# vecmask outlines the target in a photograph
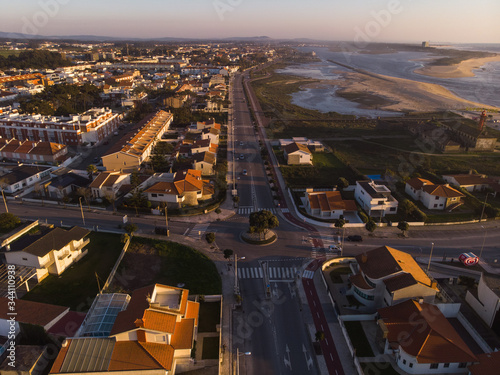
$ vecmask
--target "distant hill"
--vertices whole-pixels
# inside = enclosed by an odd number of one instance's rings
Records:
[[[101,42],[133,41],[152,41],[175,42],[181,42],[203,40],[226,41],[259,41],[264,42],[271,41],[272,38],[265,36],[243,37],[215,38],[192,38],[170,37],[147,38],[117,37],[90,35],[63,35],[55,36],[35,35],[19,33],[0,32],[0,39],[17,39],[40,40],[65,40],[78,41]]]

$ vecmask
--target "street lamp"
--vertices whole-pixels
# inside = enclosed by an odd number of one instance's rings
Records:
[[[486,234],[486,230],[483,225],[482,227],[481,225],[481,227],[484,231],[484,235],[482,244],[479,256],[480,261],[481,259],[481,258],[483,250],[485,244]]]
[[[493,195],[494,195],[494,193],[488,192],[486,195],[482,210],[481,215],[479,221],[480,222],[481,222],[484,214],[485,208],[487,201],[487,199],[490,194]]]
[[[237,348],[236,365],[236,374],[239,375],[239,357],[243,355],[247,356],[251,355],[251,352],[245,352],[239,353],[239,348]]]
[[[85,222],[83,210],[82,203],[82,198],[80,195],[79,200],[81,211],[82,218],[83,224],[85,227]]]
[[[431,243],[431,249],[429,259],[427,270],[428,273],[430,268],[431,262],[433,251],[434,243]]]

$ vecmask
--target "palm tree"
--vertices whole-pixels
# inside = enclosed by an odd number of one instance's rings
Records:
[[[93,179],[93,175],[98,173],[99,172],[96,166],[92,164],[91,164],[87,166],[86,170],[89,174],[89,179]]]

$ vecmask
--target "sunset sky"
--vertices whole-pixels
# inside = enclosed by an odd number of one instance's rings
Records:
[[[20,1],[3,1],[0,31],[7,32],[46,35],[102,35],[106,36],[151,38],[158,37],[217,38],[244,36],[268,36],[274,38],[307,38],[351,41],[356,40],[408,42],[427,40],[438,42],[471,43],[475,42],[492,43],[500,42],[500,0],[352,0],[348,1],[326,0],[301,1],[295,0],[101,0],[25,0]]]

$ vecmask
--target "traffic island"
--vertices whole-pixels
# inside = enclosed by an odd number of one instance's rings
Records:
[[[268,230],[267,232],[259,234],[260,233],[250,233],[246,231],[240,234],[240,238],[245,242],[249,244],[262,246],[271,244],[277,241],[277,235],[273,230]]]

